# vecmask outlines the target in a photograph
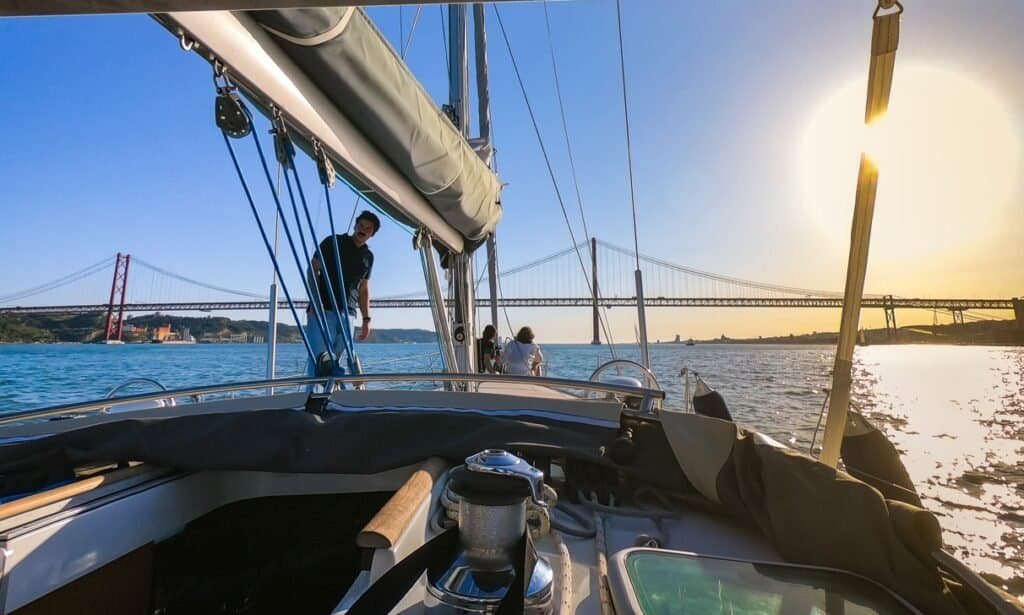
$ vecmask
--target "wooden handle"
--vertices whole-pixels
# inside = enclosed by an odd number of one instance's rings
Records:
[[[120,469],[83,479],[9,502],[0,505],[0,521],[29,511],[91,491],[100,487],[153,470],[152,466],[142,465],[137,465],[128,468]]]
[[[420,466],[367,524],[356,538],[356,545],[363,548],[390,548],[395,544],[411,522],[413,517],[425,499],[429,498],[435,482],[447,468],[447,464],[440,458],[431,457]]]

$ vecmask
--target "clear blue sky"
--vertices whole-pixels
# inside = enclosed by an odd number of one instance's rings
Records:
[[[0,157],[0,296],[53,279],[121,250],[194,279],[260,292],[271,279],[268,261],[213,120],[209,66],[181,50],[172,36],[146,16],[0,19],[0,115],[4,122],[4,152]],[[848,212],[822,222],[810,213],[800,181],[799,147],[814,111],[845,85],[865,78],[873,2],[697,3],[652,0],[624,2],[625,37],[642,251],[666,260],[728,275],[810,288],[841,288],[845,270]],[[623,246],[632,244],[613,1],[579,0],[549,4],[562,85],[589,224],[594,235]],[[956,223],[928,225],[928,234],[902,243],[929,248],[903,252],[882,246],[873,255],[867,290],[903,295],[1024,295],[1024,202],[1019,172],[999,202],[983,208],[992,222],[965,238]],[[1003,105],[1013,145],[1024,139],[1023,3],[1005,0],[974,5],[950,0],[907,1],[897,70],[926,66],[968,76]],[[570,245],[499,31],[492,20],[489,30],[493,113],[506,212],[499,234],[502,265],[508,268]],[[576,210],[556,105],[541,4],[515,3],[501,7],[568,204]],[[838,327],[838,314],[827,312],[660,310],[652,316],[652,337],[773,334]],[[389,223],[371,244],[377,256],[372,289],[377,297],[417,289],[423,284],[406,232]],[[408,62],[440,104],[448,97],[438,7],[427,6],[413,38]],[[533,323],[543,339],[584,342],[590,334],[586,311],[519,311],[512,312],[515,324]],[[402,21],[407,35],[416,7],[371,9],[371,17],[396,46]],[[379,311],[374,320],[380,327],[429,326],[428,314]],[[40,302],[100,302],[108,280],[98,280],[77,296],[43,295]],[[617,338],[632,339],[632,312],[614,310]],[[336,215],[347,221],[353,198],[335,191]],[[919,211],[920,218],[957,220],[954,213]],[[877,226],[890,220],[881,202]],[[847,178],[850,205],[856,177]],[[876,324],[881,315],[865,315],[866,324]],[[898,72],[893,97],[901,95]]]

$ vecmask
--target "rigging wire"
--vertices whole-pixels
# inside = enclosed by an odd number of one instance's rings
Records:
[[[557,180],[545,145],[539,127],[538,123],[528,96],[522,76],[498,7],[492,2],[492,8],[496,16],[513,68],[521,92],[540,148],[550,177],[555,194],[565,221],[572,245],[577,257],[587,288],[593,298],[595,291],[591,284],[582,256],[577,246],[577,242]],[[615,357],[614,346],[610,344],[608,348],[614,359]]]
[[[401,57],[404,61],[406,57],[409,49],[420,18],[423,10],[423,6],[421,3],[417,8],[417,9],[412,22],[408,38],[405,41],[401,53]]]
[[[631,146],[631,138],[628,103],[626,72],[624,56],[621,10],[621,0],[616,0],[616,8],[618,39],[618,47],[620,62],[620,69],[622,85],[622,98],[623,102],[627,160],[632,212],[633,231],[636,260],[636,269],[640,268],[637,221],[637,210]]]
[[[358,207],[362,197],[358,190],[355,195],[356,196],[346,231],[352,229]]]
[[[511,323],[506,305],[501,305],[502,309],[510,335],[515,331]],[[504,294],[501,285],[501,275],[499,270],[499,275],[496,276],[496,281],[498,293],[499,297],[503,298]]]
[[[451,68],[451,58],[448,46],[448,29],[445,20],[443,5],[439,4],[438,6],[442,31],[442,41],[444,53],[445,65],[447,67],[448,81],[450,83],[452,79]]]
[[[573,152],[570,139],[566,113],[561,88],[554,47],[548,8],[548,1],[544,0],[543,5],[547,38],[550,55],[555,88],[560,111],[561,121],[571,173],[575,190],[576,198],[585,236],[589,240],[591,236],[587,224]]]
[[[589,244],[592,237],[589,231],[586,219],[579,181],[570,139],[566,113],[561,88],[555,53],[548,8],[548,0],[544,0],[543,5],[548,46],[550,54],[555,87],[560,113],[563,132],[571,174],[574,186],[576,198],[585,236]],[[610,326],[602,322],[601,324],[610,345],[614,347],[614,341],[610,332]],[[598,312],[598,318],[608,320],[607,307],[602,306],[602,310]],[[596,296],[599,291],[599,287],[594,287],[591,294]]]

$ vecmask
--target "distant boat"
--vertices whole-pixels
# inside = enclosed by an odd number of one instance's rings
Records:
[[[689,338],[686,342],[685,345],[688,346],[694,346],[695,344],[695,342],[693,338]]]

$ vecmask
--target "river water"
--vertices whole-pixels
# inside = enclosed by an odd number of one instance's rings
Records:
[[[954,554],[1017,596],[1024,596],[1024,349],[950,346],[871,346],[856,349],[853,401],[894,441],[927,506],[939,516],[947,545]],[[154,378],[171,388],[264,378],[267,349],[258,345],[138,346],[65,345],[0,345],[0,413],[102,397],[115,385],[134,377]],[[724,395],[737,422],[765,433],[790,447],[808,451],[829,382],[833,348],[822,346],[696,345],[661,344],[650,347],[653,371],[668,394],[670,407],[681,407],[684,389],[678,374],[683,365],[700,373]],[[435,346],[422,344],[361,345],[359,352],[366,372],[438,371],[439,361]],[[595,367],[610,357],[608,346],[546,345],[548,375],[587,379]],[[279,376],[303,371],[303,348],[299,345],[281,345],[277,363]],[[636,348],[619,347],[617,356],[637,359]]]

